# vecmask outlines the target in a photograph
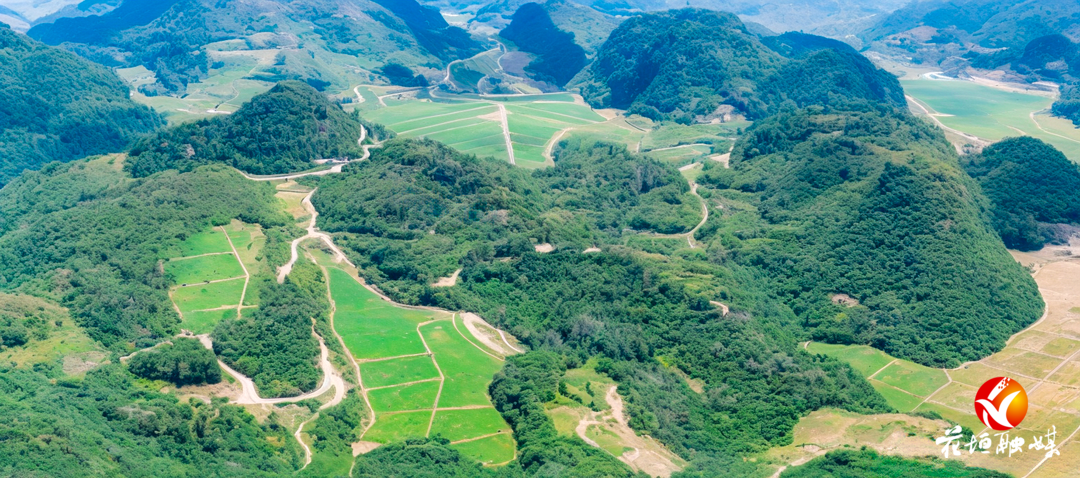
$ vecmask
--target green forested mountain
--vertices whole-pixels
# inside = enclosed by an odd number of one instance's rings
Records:
[[[171,127],[144,139],[134,146],[126,166],[136,178],[171,169],[187,172],[203,164],[224,163],[251,174],[276,174],[309,169],[314,166],[311,160],[323,158],[358,157],[362,154],[359,140],[363,126],[357,116],[348,114],[306,83],[289,81],[280,83],[269,91],[254,98],[235,113]]]
[[[682,122],[710,119],[731,111],[753,118],[760,118],[784,108],[818,105],[836,106],[851,102],[879,102],[900,106],[904,104],[902,90],[895,77],[877,68],[868,60],[846,45],[807,35],[785,37],[768,47],[747,31],[741,21],[731,14],[701,10],[685,9],[635,17],[621,24],[612,34],[586,72],[580,86],[582,94],[594,107],[617,107],[654,119],[672,119]]]
[[[164,124],[159,116],[148,108],[137,104],[128,98],[128,88],[110,71],[62,50],[46,46],[0,25],[0,186],[16,177],[22,170],[35,169],[50,161],[68,161],[88,155],[122,151],[130,142]]]
[[[212,63],[205,45],[220,41],[240,39],[251,49],[278,49],[295,55],[281,65],[265,68],[249,77],[263,81],[307,80],[317,84],[333,83],[345,87],[349,82],[334,71],[334,53],[362,57],[362,68],[372,75],[387,64],[441,68],[450,60],[469,56],[479,51],[479,46],[464,30],[446,25],[439,14],[412,1],[377,2],[364,0],[278,2],[271,0],[158,0],[146,1],[126,0],[117,8],[103,15],[59,19],[55,22],[36,25],[27,34],[50,44],[60,45],[85,57],[109,66],[125,67],[144,66],[154,72],[157,82],[140,88],[147,94],[183,94],[187,85],[206,77]]]
[[[722,190],[743,191],[764,221],[756,232],[739,223],[703,226],[697,237],[716,237],[738,262],[759,268],[774,278],[776,290],[800,316],[803,325],[816,340],[871,344],[896,356],[933,366],[953,366],[985,356],[1002,347],[1008,337],[1041,316],[1042,304],[1035,285],[1026,271],[1009,256],[983,213],[990,205],[959,166],[954,151],[935,128],[905,113],[885,108],[869,108],[847,113],[829,114],[813,109],[778,116],[757,123],[735,147],[732,170],[709,166],[699,181]],[[855,298],[861,305],[848,308],[830,302],[831,295],[843,293]]]
[[[930,476],[942,478],[1005,478],[1011,475],[981,468],[966,467],[960,462],[948,460],[932,459],[913,460],[879,454],[872,450],[865,447],[859,450],[842,450],[834,451],[797,467],[790,467],[781,474],[780,478],[815,478],[824,476],[850,478],[891,477],[913,478]]]
[[[981,154],[965,156],[962,160],[964,168],[979,183],[992,204],[993,225],[1008,247],[1024,250],[1038,249],[1055,236],[1050,225],[1063,223],[1080,224],[1080,169],[1052,146],[1038,139],[1025,136],[1005,139],[986,148]]]
[[[574,41],[574,34],[559,29],[552,21],[546,10],[539,3],[526,3],[516,11],[510,24],[500,32],[500,36],[512,42],[522,51],[534,54],[538,57],[525,67],[525,71],[533,75],[533,79],[563,86],[586,65],[585,50]]]

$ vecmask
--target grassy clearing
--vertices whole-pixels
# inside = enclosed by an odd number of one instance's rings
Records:
[[[369,429],[363,437],[363,441],[371,441],[379,443],[388,443],[410,437],[424,437],[427,431],[431,416],[431,411],[422,411],[418,412],[411,412],[388,414],[378,414],[376,423]]]
[[[335,320],[335,327],[344,340],[351,353],[358,359],[381,358],[423,353],[427,352],[416,332],[417,324],[432,319],[435,314],[431,312],[409,310],[396,307],[380,298],[362,286],[345,271],[331,267],[329,271],[331,292],[336,305]]]
[[[445,380],[438,407],[456,407],[474,405],[490,405],[486,390],[494,375],[501,367],[502,363],[473,346],[458,333],[450,321],[438,321],[424,326],[420,329],[443,373]]]
[[[180,327],[196,334],[208,333],[212,331],[217,324],[223,320],[237,317],[237,309],[227,309],[225,310],[194,312],[187,312],[183,314],[183,320]]]
[[[409,101],[397,106],[389,107],[365,113],[365,118],[385,125],[397,131],[397,126],[403,126],[408,130],[410,122],[421,122],[426,120],[431,121],[435,115],[444,115],[467,110],[474,110],[478,108],[484,108],[493,111],[494,107],[468,102],[450,103],[441,103],[417,101]],[[434,121],[429,124],[434,124],[442,121]]]
[[[361,373],[366,388],[373,388],[427,379],[438,378],[439,376],[430,356],[422,356],[410,357],[374,362],[366,362],[360,363]]]
[[[266,242],[266,238],[262,231],[261,226],[252,224],[246,224],[235,220],[229,225],[225,226],[226,231],[233,244],[240,259],[251,275],[255,275],[268,269],[264,261],[259,259],[260,254]],[[248,297],[253,296],[252,290],[248,290]]]
[[[937,119],[947,126],[992,141],[1024,134],[1036,137],[1053,145],[1074,161],[1080,161],[1080,130],[1069,127],[1067,122],[1046,120],[1046,116],[1036,115],[1037,123],[1031,119],[1030,113],[1048,109],[1053,100],[1046,97],[1001,90],[966,81],[920,80],[904,80],[902,84],[906,92],[941,115]],[[1040,130],[1039,126],[1061,135],[1066,138],[1059,137]]]
[[[217,308],[223,306],[238,306],[244,287],[244,279],[239,279],[227,281],[176,288],[172,293],[174,301],[183,313],[200,310]]]
[[[506,434],[501,434],[481,439],[450,445],[466,456],[485,464],[499,464],[508,462],[514,459],[515,455],[515,443],[510,435]]]
[[[921,397],[927,397],[949,381],[944,371],[927,367],[903,360],[898,360],[887,367],[876,375],[875,379]]]
[[[1062,359],[1038,353],[1025,351],[1018,348],[1008,347],[1000,352],[986,359],[988,365],[998,367],[1030,377],[1044,377],[1060,363]]]
[[[164,264],[165,272],[173,277],[176,284],[187,284],[240,277],[244,275],[243,269],[233,254],[220,254],[183,259],[172,259]]]
[[[812,342],[807,345],[807,352],[826,355],[848,363],[858,372],[865,377],[870,376],[890,363],[894,359],[881,351],[865,345],[854,346],[830,344]]]
[[[546,411],[547,415],[553,420],[555,428],[560,435],[571,436],[575,434],[575,429],[581,418],[581,414],[570,406],[557,406]]]
[[[629,451],[633,451],[633,448],[624,446],[621,438],[616,434],[607,428],[596,425],[590,425],[586,430],[586,436],[596,442],[601,448],[614,456],[618,457]]]
[[[510,432],[511,430],[498,411],[492,408],[457,410],[437,411],[431,432],[432,436],[441,435],[451,441],[455,441],[503,432]]]
[[[384,412],[431,409],[434,405],[439,386],[439,381],[419,382],[416,384],[371,390],[369,394],[373,409],[377,412]]]
[[[180,257],[187,257],[211,253],[232,252],[224,233],[216,227],[211,230],[190,236],[180,244]]]
[[[887,384],[871,379],[870,383],[886,400],[892,407],[901,412],[909,412],[916,408],[923,400],[924,397],[916,397],[897,388]]]
[[[680,145],[698,143],[708,143],[721,147],[729,145],[732,139],[737,136],[739,129],[745,129],[750,126],[751,122],[741,121],[736,122],[717,124],[683,125],[672,123],[666,123],[646,134],[642,140],[642,148],[646,150],[669,147]]]

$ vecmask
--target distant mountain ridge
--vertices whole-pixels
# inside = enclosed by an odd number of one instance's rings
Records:
[[[756,120],[786,107],[824,106],[866,101],[901,107],[905,104],[901,87],[894,76],[878,68],[852,48],[840,42],[807,34],[789,33],[763,42],[749,32],[734,14],[694,9],[683,9],[634,17],[621,24],[602,47],[593,63],[576,79],[586,100],[595,107],[615,107],[655,119],[672,119],[682,122],[708,121],[737,113]]]

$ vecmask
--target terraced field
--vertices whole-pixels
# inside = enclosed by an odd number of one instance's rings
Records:
[[[1035,253],[1012,253],[1018,261],[1036,270],[1034,277],[1047,304],[1046,315],[1030,327],[1012,337],[1002,351],[978,361],[966,363],[955,369],[933,369],[893,357],[866,346],[847,346],[810,343],[805,346],[808,351],[833,356],[848,363],[861,374],[901,413],[938,414],[947,421],[900,415],[861,416],[833,410],[821,410],[802,420],[795,430],[795,443],[769,451],[765,457],[787,463],[797,463],[835,447],[867,445],[885,453],[915,456],[940,453],[940,446],[933,446],[932,437],[941,436],[948,423],[958,423],[980,435],[987,431],[997,444],[997,433],[983,426],[974,413],[974,397],[977,390],[986,380],[1001,376],[1013,377],[1024,386],[1029,396],[1029,408],[1025,420],[1009,433],[1031,441],[1032,437],[1044,435],[1053,427],[1060,456],[1046,457],[1045,452],[1029,450],[1010,456],[1003,454],[964,453],[961,459],[971,465],[994,469],[1018,476],[1058,477],[1075,476],[1075,464],[1080,458],[1080,350],[1080,280],[1080,259],[1070,253],[1080,244],[1074,243],[1071,250],[1066,246],[1052,246]]]
[[[327,272],[330,293],[335,305],[334,326],[359,367],[363,390],[374,414],[374,420],[360,438],[372,446],[412,436],[443,436],[465,455],[489,465],[507,463],[515,457],[515,447],[510,428],[492,405],[486,393],[493,376],[501,368],[503,359],[496,351],[486,348],[469,330],[458,315],[440,311],[400,307],[384,299],[362,285],[354,274],[315,251],[314,255]]]
[[[244,224],[237,221],[227,226],[219,227],[191,236],[180,244],[176,256],[163,263],[165,273],[172,275],[177,285],[170,290],[170,297],[181,316],[181,327],[197,334],[209,333],[217,323],[226,318],[236,317],[243,309],[256,306],[258,301],[254,288],[248,288],[250,275],[262,267],[256,257],[265,240],[258,226]]]

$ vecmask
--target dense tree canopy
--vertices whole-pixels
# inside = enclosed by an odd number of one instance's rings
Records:
[[[295,81],[286,81],[246,103],[235,113],[171,127],[141,141],[133,148],[127,166],[134,176],[141,177],[169,169],[189,171],[200,165],[221,162],[251,174],[275,174],[310,169],[315,159],[361,156],[359,141],[363,125],[357,117],[349,114],[306,83]]]
[[[1040,317],[1043,305],[1033,280],[1011,257],[991,229],[984,212],[989,205],[971,179],[959,167],[955,153],[939,132],[909,115],[882,107],[828,115],[814,109],[779,116],[757,123],[735,147],[732,170],[710,165],[699,181],[716,188],[750,193],[746,200],[755,206],[764,224],[719,223],[701,228],[698,238],[716,237],[738,262],[764,270],[776,280],[777,292],[787,300],[816,340],[871,344],[896,356],[939,367],[981,358],[1001,348],[1008,337]],[[862,305],[848,308],[830,302],[831,295],[842,293],[856,298]]]
[[[0,24],[0,187],[26,169],[36,169],[51,161],[68,161],[89,155],[123,151],[132,141],[164,124],[157,113],[128,99],[128,87],[111,71],[57,48],[49,47],[10,30],[7,26]]]
[[[147,379],[168,381],[180,386],[192,384],[217,383],[221,381],[221,372],[213,352],[204,347],[196,338],[174,338],[171,342],[159,346],[151,350],[138,353],[128,361],[128,367],[133,374]]]
[[[1080,224],[1080,168],[1052,146],[1036,138],[1024,136],[1004,140],[988,147],[980,154],[963,157],[963,165],[967,171],[980,185],[993,204],[993,224],[1007,246],[1027,250],[1040,248],[1054,235],[1045,224]]]
[[[683,9],[637,16],[622,23],[610,36],[585,74],[581,89],[582,95],[595,107],[621,108],[654,119],[672,119],[682,122],[700,121],[718,117],[724,106],[755,120],[784,109],[815,105],[834,106],[865,102],[904,106],[903,91],[895,77],[873,65],[870,61],[845,44],[810,35],[788,34],[770,42],[768,47],[747,31],[745,26],[734,14],[692,9]]]

